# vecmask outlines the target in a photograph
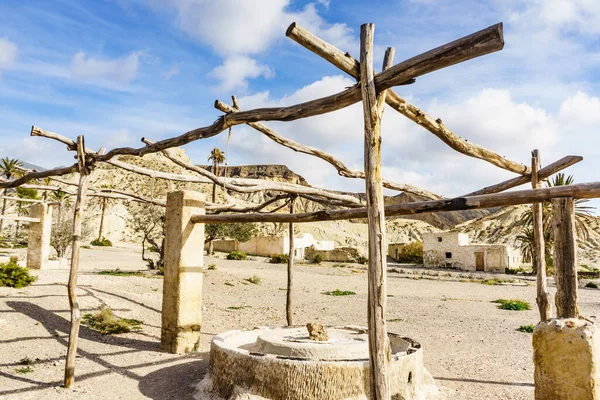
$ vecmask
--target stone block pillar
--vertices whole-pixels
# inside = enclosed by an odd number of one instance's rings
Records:
[[[600,331],[596,325],[583,319],[573,318],[553,319],[539,323],[534,330],[533,338],[535,373],[535,400],[593,400],[600,399]]]
[[[165,255],[162,314],[161,349],[174,353],[184,353],[198,350],[200,339],[203,272],[204,224],[194,224],[190,222],[190,216],[198,214],[204,214],[205,198],[203,194],[191,191],[176,191],[168,194],[167,198],[165,228]]]
[[[50,252],[50,242],[52,222],[52,208],[44,203],[36,203],[30,207],[29,217],[39,219],[39,222],[29,222],[28,246],[27,255],[27,267],[33,269],[42,269],[47,265]]]

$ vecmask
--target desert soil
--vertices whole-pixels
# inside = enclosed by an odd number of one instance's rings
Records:
[[[160,278],[139,276],[123,277],[98,275],[97,271],[110,269],[135,270],[145,268],[138,251],[132,248],[83,249],[78,294],[83,313],[92,312],[109,305],[118,316],[143,320],[142,332],[117,335],[102,335],[84,326],[80,330],[75,389],[61,388],[70,319],[65,285],[69,270],[63,269],[34,272],[40,278],[32,285],[22,289],[0,288],[0,399],[192,399],[196,382],[201,380],[208,368],[208,352],[212,335],[232,329],[247,329],[264,325],[281,325],[285,323],[285,298],[286,266],[268,264],[262,259],[250,261],[228,261],[221,258],[206,257],[205,264],[216,264],[216,269],[205,273],[201,352],[180,357],[159,351],[162,283]],[[454,390],[454,399],[533,399],[533,371],[531,334],[516,331],[519,326],[537,322],[534,286],[491,286],[478,283],[427,277],[418,280],[420,270],[402,269],[413,275],[391,272],[388,276],[388,298],[389,331],[413,338],[423,344],[426,366],[439,385]],[[334,263],[320,266],[297,265],[295,276],[295,323],[317,322],[327,325],[365,325],[367,287],[364,266],[333,267]],[[600,311],[600,291],[583,288],[580,292],[580,305],[584,315],[593,316]],[[499,298],[517,298],[531,302],[533,310],[520,312],[500,310],[492,301]],[[18,373],[19,361],[25,358],[33,360],[32,373]],[[354,291],[354,296],[332,297],[321,293],[336,289]],[[261,278],[260,284],[251,284],[244,280],[255,275]]]

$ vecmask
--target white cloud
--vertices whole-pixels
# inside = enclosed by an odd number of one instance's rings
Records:
[[[575,29],[582,33],[594,34],[600,32],[600,3],[596,0],[536,0],[530,3],[531,10],[535,11],[539,11],[539,16],[548,26],[565,29]]]
[[[262,77],[268,79],[274,76],[274,73],[268,66],[260,64],[255,60],[249,57],[241,55],[234,55],[226,58],[222,64],[211,71],[210,75],[220,81],[218,88],[221,91],[230,91],[234,89],[246,89],[248,85],[248,79],[253,78]]]
[[[15,64],[17,56],[17,45],[9,40],[5,37],[0,39],[0,69],[5,69],[12,68]]]
[[[136,77],[139,65],[139,59],[143,52],[139,51],[134,52],[124,57],[108,60],[102,60],[91,57],[80,51],[74,55],[71,64],[71,76],[76,79],[86,81],[104,81],[120,83],[128,83]]]
[[[585,125],[598,125],[600,122],[600,98],[590,96],[580,91],[573,96],[569,97],[561,104],[559,116],[565,125],[567,124],[576,126]]]
[[[179,23],[182,29],[202,42],[211,46],[214,50],[223,55],[238,54],[256,54],[264,51],[278,38],[283,38],[285,30],[290,23],[296,21],[309,27],[316,34],[327,40],[335,41],[339,46],[341,40],[346,41],[346,36],[350,31],[345,24],[328,24],[318,15],[314,4],[310,3],[298,12],[289,11],[290,0],[256,0],[252,1],[222,0],[218,1],[208,0],[171,0],[171,4],[177,8],[179,17]]]

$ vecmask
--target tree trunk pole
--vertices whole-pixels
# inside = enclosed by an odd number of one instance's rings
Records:
[[[85,154],[84,136],[78,136],[77,141],[77,153],[80,174],[78,191],[75,206],[73,225],[72,256],[68,285],[68,295],[71,312],[71,322],[65,371],[64,387],[68,388],[72,387],[74,383],[74,378],[75,360],[77,349],[78,335],[81,317],[76,293],[76,289],[80,257],[80,252],[83,212],[85,207],[87,188],[90,177],[90,168],[86,165]]]
[[[551,318],[551,309],[550,296],[547,285],[546,267],[545,258],[545,243],[542,206],[541,202],[532,203],[533,227],[534,236],[533,261],[533,268],[536,273],[537,279],[537,295],[536,300],[540,315],[540,321],[545,321]],[[531,184],[533,189],[541,188],[542,186],[539,180],[540,160],[539,152],[537,149],[532,151],[532,160],[531,164],[532,174]]]
[[[3,202],[2,211],[1,215],[5,215],[6,211],[6,209],[7,199],[3,199]],[[2,235],[3,227],[3,221],[4,220],[0,219],[0,235]]]
[[[286,315],[288,327],[293,325],[292,304],[293,275],[294,255],[294,224],[289,222],[289,251],[287,267],[287,281],[286,304]],[[292,197],[290,200],[290,214],[294,214],[294,204],[295,198]]]
[[[552,222],[554,233],[554,258],[555,278],[557,289],[555,300],[557,309],[557,318],[576,318],[579,316],[578,299],[578,285],[576,249],[577,251],[574,206],[573,198],[558,198],[552,200],[553,218]]]
[[[375,89],[373,65],[373,42],[374,24],[363,24],[361,30],[360,81],[361,85],[364,120],[364,154],[368,225],[369,264],[368,269],[368,323],[370,379],[370,399],[381,400],[387,400],[391,399],[390,384],[390,373],[391,351],[387,334],[385,317],[387,297],[386,292],[386,248],[385,222],[381,168],[381,145],[380,126],[386,94],[384,90],[378,97]],[[390,64],[393,57],[393,49],[388,49],[384,62],[384,69]]]
[[[101,217],[99,231],[98,238],[99,242],[102,238],[103,234],[103,229],[105,214],[106,206],[106,202],[107,202],[106,198],[103,198],[102,200]]]

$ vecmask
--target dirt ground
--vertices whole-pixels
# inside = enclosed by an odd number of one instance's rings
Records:
[[[118,268],[124,270],[145,269],[137,249],[83,249],[78,294],[83,312],[92,312],[109,305],[118,316],[143,320],[143,331],[113,336],[102,335],[84,326],[80,330],[75,390],[61,388],[70,320],[65,285],[68,275],[67,269],[40,271],[35,284],[23,289],[0,288],[0,399],[192,399],[195,385],[207,371],[210,341],[213,335],[232,329],[246,329],[264,325],[281,325],[285,323],[285,298],[286,266],[269,264],[263,261],[229,261],[219,258],[206,257],[205,265],[216,264],[216,270],[206,271],[203,290],[202,348],[199,353],[181,356],[159,352],[162,279],[154,277],[123,277],[98,275],[97,271]],[[455,399],[533,399],[533,372],[531,334],[517,332],[517,327],[537,322],[534,286],[492,286],[457,280],[471,275],[454,274],[455,280],[440,280],[432,275],[418,279],[421,271],[401,268],[406,274],[391,272],[388,276],[388,298],[389,331],[413,338],[423,344],[426,366],[439,385],[453,389]],[[335,267],[327,264],[322,266],[298,265],[295,274],[295,323],[300,324],[315,321],[329,325],[365,325],[367,285],[364,266]],[[600,290],[581,289],[580,303],[583,315],[596,316],[600,309]],[[499,298],[516,298],[529,301],[535,309],[521,312],[500,310],[492,301]],[[19,361],[27,357],[34,361],[32,373],[18,373]],[[355,291],[357,295],[340,297],[327,296],[321,293],[335,289]],[[261,278],[260,284],[251,284],[244,280],[255,275]]]

